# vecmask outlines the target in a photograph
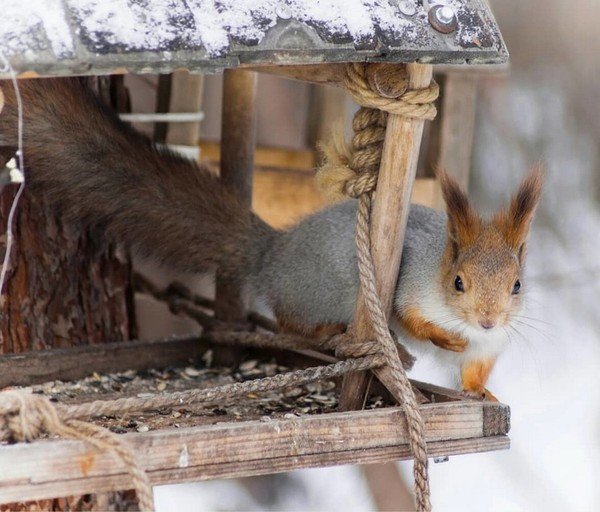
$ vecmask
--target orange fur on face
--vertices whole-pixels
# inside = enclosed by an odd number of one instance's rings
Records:
[[[486,394],[485,386],[495,363],[495,359],[487,359],[483,360],[468,361],[462,366],[461,373],[461,378],[462,388],[464,391],[483,396]]]
[[[441,268],[441,285],[447,305],[451,306],[459,318],[474,326],[502,326],[508,322],[511,314],[521,306],[521,295],[513,292],[516,281],[520,281],[525,258],[525,243],[534,214],[541,195],[543,172],[540,166],[535,166],[522,183],[507,210],[499,213],[490,222],[477,216],[464,193],[452,177],[442,170],[436,171],[441,184],[448,215],[448,241]],[[464,290],[457,290],[455,284],[457,276],[462,281]]]
[[[481,321],[488,321],[501,326],[509,320],[511,312],[515,311],[521,306],[521,294],[512,295],[514,284],[520,276],[522,268],[516,253],[508,246],[502,234],[492,223],[484,223],[475,241],[469,247],[460,247],[457,253],[449,244],[442,262],[442,287],[446,304],[450,306],[462,320],[477,327]],[[462,279],[464,291],[458,291],[455,287],[455,280],[458,275]]]
[[[429,340],[441,348],[457,352],[461,352],[465,350],[468,342],[456,334],[441,328],[425,319],[417,308],[410,307],[401,312],[397,313],[397,319],[400,324],[413,338],[421,340]]]

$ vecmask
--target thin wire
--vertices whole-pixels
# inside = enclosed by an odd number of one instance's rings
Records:
[[[16,74],[11,65],[2,52],[0,52],[0,60],[4,66],[0,70],[3,73],[9,72],[14,89],[17,101],[18,116],[17,151],[16,156],[17,166],[23,178],[15,195],[8,216],[6,232],[6,248],[1,270],[0,275],[0,297],[3,292],[6,276],[8,270],[14,239],[12,228],[18,204],[25,187],[24,157],[23,150],[23,114],[21,97]]]

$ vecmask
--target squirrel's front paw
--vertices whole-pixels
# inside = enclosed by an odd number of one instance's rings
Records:
[[[485,388],[482,390],[462,390],[461,393],[465,397],[478,400],[483,400],[493,402],[499,402],[499,400],[488,390]]]
[[[457,352],[463,352],[467,348],[468,342],[458,336],[434,336],[429,339],[435,344],[435,345],[443,349],[452,351]]]

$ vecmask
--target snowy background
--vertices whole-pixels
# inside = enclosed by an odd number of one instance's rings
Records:
[[[491,2],[510,51],[512,66],[509,76],[482,78],[473,164],[472,195],[481,211],[491,211],[506,200],[530,164],[541,158],[548,163],[548,176],[545,194],[533,230],[529,249],[527,325],[519,325],[510,347],[499,361],[488,387],[512,408],[511,450],[502,452],[454,457],[444,464],[431,464],[432,501],[436,510],[548,511],[591,511],[600,509],[600,260],[600,211],[598,207],[600,175],[600,38],[597,27],[600,11],[599,0],[498,0]],[[238,481],[222,481],[156,488],[158,510],[335,510],[350,512],[375,508],[358,467],[343,467],[301,471],[284,475]],[[443,383],[442,373],[423,362],[417,370],[418,377]],[[398,464],[407,483],[411,485],[411,462]],[[263,138],[276,131],[272,125],[258,128]],[[284,108],[281,118],[294,119]]]

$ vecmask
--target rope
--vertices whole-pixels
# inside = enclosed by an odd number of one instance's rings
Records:
[[[14,442],[33,441],[46,433],[68,438],[83,440],[97,449],[111,451],[122,460],[132,479],[141,510],[146,511],[154,510],[154,505],[152,487],[147,475],[137,462],[137,458],[131,450],[117,435],[102,427],[63,416],[55,406],[45,397],[20,391],[12,390],[0,393],[0,440]]]
[[[100,400],[87,403],[65,406],[56,406],[62,417],[72,418],[91,417],[122,414],[124,412],[138,412],[171,408],[179,408],[195,404],[213,404],[224,400],[236,398],[246,398],[248,394],[270,392],[319,380],[335,378],[350,372],[361,371],[383,365],[383,360],[378,354],[368,357],[351,359],[324,366],[313,367],[280,374],[270,377],[240,382],[204,389],[195,389],[152,396],[146,398],[130,397],[104,401]]]
[[[390,333],[387,319],[377,292],[377,284],[370,246],[370,217],[372,196],[377,184],[377,178],[381,161],[388,112],[410,118],[429,120],[435,118],[436,110],[433,104],[439,93],[437,84],[433,80],[429,87],[419,90],[408,90],[397,98],[384,98],[370,88],[366,75],[366,67],[361,64],[350,64],[346,66],[345,86],[361,107],[353,119],[354,136],[350,148],[346,147],[337,139],[323,148],[327,161],[318,174],[318,181],[330,197],[336,198],[347,196],[358,198],[356,241],[358,264],[361,287],[379,347],[393,378],[389,385],[393,394],[400,397],[407,420],[410,444],[414,459],[415,496],[418,511],[431,511],[428,466],[427,447],[424,436],[424,425],[415,395],[399,357],[395,342]]]
[[[433,80],[428,88],[407,91],[397,98],[384,98],[370,88],[366,74],[366,66],[359,63],[346,65],[345,86],[357,103],[361,106],[353,118],[353,137],[349,148],[340,133],[334,132],[332,139],[326,144],[322,144],[320,148],[325,155],[325,163],[317,173],[317,182],[329,200],[339,201],[349,197],[356,198],[376,188],[386,130],[387,120],[389,113],[410,118],[432,120],[437,112],[433,103],[439,95],[439,87]]]

